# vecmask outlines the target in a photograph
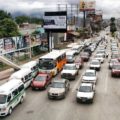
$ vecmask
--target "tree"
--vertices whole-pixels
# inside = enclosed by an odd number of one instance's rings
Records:
[[[6,18],[0,21],[0,37],[11,37],[19,35],[17,24],[11,19],[7,18]]]
[[[111,17],[110,22],[111,20],[110,27],[110,31],[112,36],[114,36],[114,34],[117,30],[115,22],[115,18],[113,17]]]
[[[0,10],[0,20],[3,20],[4,18],[8,18],[12,19],[11,13],[8,13],[2,10]]]
[[[24,16],[19,16],[15,18],[16,23],[20,25],[21,24],[26,22],[34,24],[43,24],[43,19],[34,17],[31,17],[23,15]]]
[[[21,24],[27,22],[31,21],[29,20],[31,19],[27,16],[26,16],[22,15],[24,16],[19,16],[15,18],[15,20],[17,24]]]

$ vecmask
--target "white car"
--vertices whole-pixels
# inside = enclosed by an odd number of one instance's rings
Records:
[[[81,83],[80,87],[77,89],[77,93],[76,100],[78,102],[91,102],[92,104],[95,94],[95,85],[91,83]]]
[[[111,59],[109,62],[109,69],[113,69],[112,68],[114,64],[114,63],[118,63],[119,62],[118,59]]]
[[[92,83],[96,84],[97,80],[98,79],[96,74],[96,70],[94,70],[88,69],[88,71],[87,69],[82,77],[82,82],[88,83]]]
[[[101,61],[99,62],[104,63],[104,58],[103,54],[96,54],[95,57],[95,59]]]
[[[90,66],[90,69],[100,70],[101,66],[101,64],[99,60],[92,60],[90,63],[89,68]]]
[[[67,79],[71,80],[75,79],[78,74],[79,70],[76,66],[76,64],[65,64],[65,65],[61,73],[61,77]]]

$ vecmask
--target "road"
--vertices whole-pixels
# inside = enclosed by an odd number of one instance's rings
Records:
[[[120,79],[118,78],[113,78],[112,79],[110,70],[108,68],[108,60],[107,58],[103,64],[102,63],[101,71],[97,72],[98,76],[98,81],[96,87],[96,93],[95,98],[93,104],[80,104],[76,102],[76,89],[79,85],[81,81],[81,76],[83,73],[88,67],[89,62],[84,64],[84,67],[79,71],[79,75],[75,81],[71,81],[71,84],[70,91],[64,100],[49,100],[47,96],[47,90],[43,91],[33,91],[29,88],[27,91],[26,98],[23,103],[15,108],[11,116],[4,117],[0,119],[5,120],[119,120],[120,118],[120,112],[119,108],[120,104],[120,94],[119,90],[120,86]]]

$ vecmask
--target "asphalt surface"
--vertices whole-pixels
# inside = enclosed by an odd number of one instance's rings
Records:
[[[49,100],[47,96],[47,90],[43,91],[32,91],[31,88],[27,89],[26,93],[26,97],[23,103],[22,104],[17,106],[13,111],[12,115],[6,117],[0,118],[2,120],[120,120],[120,112],[119,108],[120,104],[120,91],[119,93],[120,85],[120,78],[112,78],[111,76],[111,72],[108,68],[108,62],[109,58],[105,59],[104,63],[102,65],[101,70],[97,73],[98,77],[98,81],[96,87],[96,93],[93,104],[85,104],[77,103],[76,100],[76,89],[80,84],[81,80],[81,76],[86,69],[88,68],[89,62],[85,63],[83,68],[79,71],[79,75],[75,81],[71,81],[70,90],[68,94],[65,99],[61,100]],[[60,76],[59,74],[57,77]]]

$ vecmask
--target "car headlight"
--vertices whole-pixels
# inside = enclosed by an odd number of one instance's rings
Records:
[[[6,111],[6,109],[8,108],[5,107],[1,108],[1,111]]]

